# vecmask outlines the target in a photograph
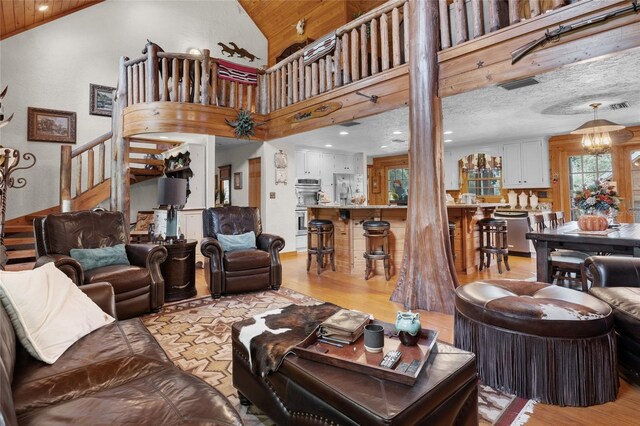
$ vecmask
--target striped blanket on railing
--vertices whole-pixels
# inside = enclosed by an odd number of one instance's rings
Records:
[[[257,70],[258,69],[241,65],[220,59],[217,59],[218,63],[218,78],[250,85],[257,85]]]
[[[335,49],[336,43],[336,36],[335,32],[333,32],[325,36],[324,36],[315,42],[304,49],[303,54],[303,61],[305,65],[309,65],[318,59],[330,53]]]

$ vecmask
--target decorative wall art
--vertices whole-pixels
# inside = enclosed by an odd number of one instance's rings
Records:
[[[67,111],[45,109],[41,108],[34,108],[28,107],[28,135],[27,139],[31,141],[55,142],[70,143],[76,143],[76,113]]]
[[[234,189],[238,190],[241,189],[242,189],[242,172],[235,172],[233,176],[233,181]]]
[[[252,62],[256,59],[262,59],[249,52],[245,49],[238,46],[233,42],[229,42],[229,46],[219,41],[218,45],[221,46],[221,50],[222,54],[227,56],[232,57],[236,56],[240,58],[247,59]]]
[[[325,116],[330,114],[342,108],[342,102],[326,102],[326,103],[316,106],[305,109],[298,112],[287,119],[287,122],[292,123],[296,123]]]
[[[89,112],[91,115],[95,115],[111,117],[112,116],[114,95],[116,89],[112,87],[90,84],[90,107]]]
[[[3,127],[9,123],[12,119],[14,115],[13,112],[9,117],[5,119],[4,109],[3,109],[1,101],[2,101],[8,90],[8,86],[7,85],[0,95],[0,128]]]
[[[282,184],[287,185],[287,173],[288,161],[287,154],[280,150],[274,156],[274,161],[276,169],[275,178],[275,184],[284,183]]]

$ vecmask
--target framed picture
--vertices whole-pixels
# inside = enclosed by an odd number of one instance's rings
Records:
[[[242,189],[242,172],[237,172],[233,174],[234,189]]]
[[[76,143],[76,113],[74,112],[28,107],[28,141],[34,141]]]
[[[116,89],[112,87],[90,84],[90,109],[89,113],[92,115],[106,116],[111,117],[112,115],[114,94]]]

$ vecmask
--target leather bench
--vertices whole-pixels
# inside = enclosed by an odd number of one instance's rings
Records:
[[[526,398],[563,406],[589,406],[615,400],[619,386],[617,371],[616,346],[611,308],[596,298],[578,291],[543,283],[511,280],[489,280],[469,284],[456,288],[455,346],[475,353],[480,380],[487,385]]]
[[[292,354],[287,355],[278,370],[264,376],[252,373],[246,348],[239,340],[239,330],[248,320],[234,323],[232,330],[233,368],[233,384],[239,392],[241,401],[247,404],[252,403],[279,425],[317,425],[321,424],[364,425],[452,424],[461,425],[478,425],[478,387],[473,354],[439,342],[415,384],[411,386],[394,382],[300,358]]]
[[[1,425],[98,424],[174,425],[181,424],[204,424],[237,425],[242,423],[237,413],[225,397],[205,382],[173,366],[160,346],[139,319],[117,321],[96,330],[76,342],[53,364],[46,364],[31,357],[16,339],[13,327],[5,310],[0,303],[0,421]],[[80,286],[82,290],[108,314],[115,317],[115,303],[112,286],[105,282]]]

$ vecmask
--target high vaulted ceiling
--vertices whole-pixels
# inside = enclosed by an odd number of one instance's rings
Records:
[[[56,19],[90,6],[94,5],[104,0],[0,0],[0,40],[4,39]],[[44,11],[39,10],[41,6],[48,6]]]

